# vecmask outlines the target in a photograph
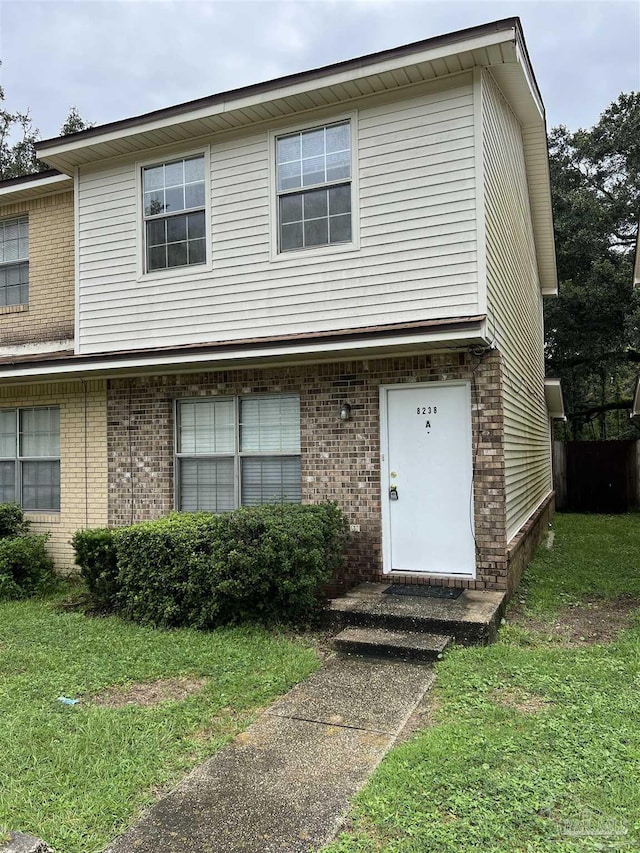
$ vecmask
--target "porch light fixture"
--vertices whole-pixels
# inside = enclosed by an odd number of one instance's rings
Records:
[[[339,416],[341,421],[347,421],[351,420],[351,405],[345,401],[341,403]]]

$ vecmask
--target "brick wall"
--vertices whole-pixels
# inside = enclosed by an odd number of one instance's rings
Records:
[[[343,586],[367,579],[379,581],[382,567],[381,534],[379,388],[383,384],[464,379],[472,381],[472,419],[474,442],[475,533],[477,544],[477,580],[451,580],[452,585],[476,588],[507,589],[504,471],[502,432],[502,379],[499,353],[491,353],[479,359],[467,353],[451,353],[279,368],[234,370],[110,380],[108,386],[109,522],[115,526],[159,517],[173,509],[173,401],[182,398],[215,395],[225,396],[258,393],[298,392],[301,404],[302,501],[336,500],[345,510],[351,523],[360,525],[360,533],[353,535]],[[352,420],[345,422],[338,420],[339,405],[345,399],[352,405]],[[443,584],[444,580],[402,575],[402,582]]]
[[[70,538],[76,530],[82,527],[105,526],[107,521],[106,391],[105,381],[89,381],[86,385],[86,410],[85,405],[85,388],[80,380],[54,384],[39,384],[0,388],[0,408],[56,405],[60,407],[61,505],[59,513],[26,513],[32,523],[32,531],[40,533],[48,532],[51,536],[48,549],[55,561],[57,570],[63,575],[75,571]]]
[[[67,192],[37,199],[0,207],[0,218],[10,218],[26,214],[29,218],[29,306],[0,307],[0,346],[70,339],[74,338],[74,221],[73,192]]]
[[[508,598],[512,595],[519,585],[523,572],[531,560],[537,547],[545,535],[549,531],[549,527],[555,511],[555,492],[548,497],[524,525],[518,533],[509,543],[507,554],[508,562]]]

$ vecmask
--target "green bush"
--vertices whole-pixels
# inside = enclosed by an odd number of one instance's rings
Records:
[[[24,534],[28,532],[29,523],[24,517],[23,511],[19,504],[13,503],[0,504],[0,539]]]
[[[0,598],[16,599],[42,593],[52,588],[55,583],[52,559],[46,554],[45,544],[49,535],[23,534],[0,539]]]
[[[80,568],[80,575],[84,579],[91,594],[97,605],[104,608],[111,609],[115,608],[118,588],[118,571],[114,538],[114,531],[107,528],[77,530],[73,537],[72,542],[75,554],[75,562]]]
[[[319,606],[322,587],[342,563],[347,534],[347,519],[334,503],[310,506],[272,505],[240,509],[223,515],[175,513],[160,521],[144,523],[115,531],[118,572],[118,605],[126,616],[138,622],[171,627],[187,625],[200,628],[247,621],[274,622],[303,622],[313,617]]]

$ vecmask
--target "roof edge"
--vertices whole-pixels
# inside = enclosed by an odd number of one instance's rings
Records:
[[[552,419],[566,420],[565,409],[560,378],[544,378],[544,387],[545,399],[549,414]]]
[[[23,175],[18,177],[0,180],[0,192],[6,188],[12,188],[16,186],[21,186],[25,184],[36,183],[40,180],[48,179],[58,177],[68,179],[68,176],[56,169],[50,168],[39,172]]]
[[[431,48],[461,42],[475,37],[505,30],[515,30],[518,43],[522,46],[528,69],[535,83],[519,17],[510,17],[418,41],[335,63],[234,89],[120,120],[103,124],[62,137],[49,138],[36,143],[36,152],[43,152],[63,144],[66,139],[71,143],[95,138],[104,134],[144,125],[149,122],[181,116],[192,111],[224,102],[261,94],[285,85],[293,85],[306,80],[310,81],[352,68],[359,69],[393,58],[410,55]],[[536,92],[540,95],[536,82]]]

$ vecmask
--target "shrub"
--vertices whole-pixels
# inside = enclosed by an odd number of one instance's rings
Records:
[[[13,503],[0,504],[0,539],[24,534],[28,532],[29,523],[24,517],[23,511],[19,504]]]
[[[342,563],[347,527],[345,516],[333,503],[312,506],[272,505],[241,509],[222,515],[175,513],[160,521],[134,525],[115,532],[118,569],[118,603],[126,616],[140,622],[166,626],[188,625],[199,628],[248,621],[271,622],[275,621],[298,622],[309,620],[317,611],[322,587]]]
[[[115,608],[118,588],[117,578],[118,574],[114,536],[114,531],[107,528],[77,530],[73,537],[72,542],[75,554],[75,562],[80,568],[80,575],[84,579],[91,594],[97,605],[104,608],[111,609]]]
[[[55,579],[52,560],[46,552],[45,545],[49,535],[24,534],[0,539],[0,598],[23,598],[30,595],[42,593],[54,587]]]

